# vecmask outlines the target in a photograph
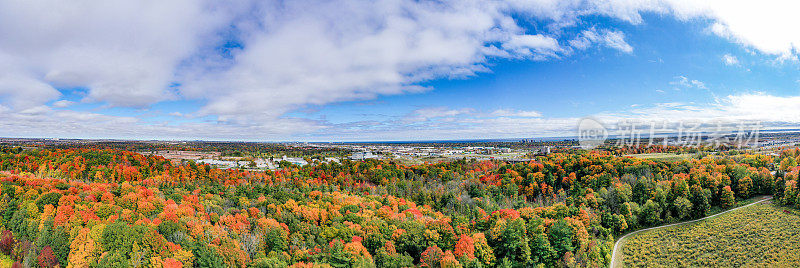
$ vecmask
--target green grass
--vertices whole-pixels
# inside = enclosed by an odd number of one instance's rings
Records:
[[[633,235],[626,239],[622,252],[624,266],[649,267],[695,267],[699,266],[728,267],[761,267],[765,266],[792,267],[800,267],[800,216],[795,212],[785,214],[785,208],[773,206],[770,202],[765,202],[695,223],[649,231]]]
[[[623,156],[627,156],[636,158],[654,160],[658,160],[672,162],[693,158],[695,154],[687,153],[682,154],[668,153],[644,153],[642,154],[629,154]]]

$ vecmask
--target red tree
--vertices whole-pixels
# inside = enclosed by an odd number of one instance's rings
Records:
[[[45,246],[41,251],[37,259],[40,267],[55,267],[58,263],[58,262],[50,246]]]
[[[10,255],[15,244],[15,239],[14,241],[13,233],[7,230],[4,230],[0,236],[0,251],[2,251],[2,253],[6,255]]]
[[[474,253],[474,242],[472,238],[464,234],[462,234],[460,238],[457,242],[453,253],[455,257],[462,258],[473,259],[475,258]]]
[[[438,267],[440,261],[443,257],[444,254],[440,248],[435,245],[430,247],[423,251],[420,258],[421,267],[428,267],[432,268],[434,267]]]

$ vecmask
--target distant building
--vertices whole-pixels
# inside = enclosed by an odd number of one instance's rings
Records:
[[[301,166],[308,164],[309,163],[302,158],[299,158],[287,157],[285,154],[282,158],[283,161],[285,161]]]
[[[351,160],[358,160],[373,159],[378,158],[378,156],[373,154],[371,151],[366,151],[368,152],[357,152],[353,153],[350,157]]]
[[[222,168],[234,168],[238,166],[238,163],[235,161],[218,160],[214,159],[200,159],[195,161],[198,163],[203,164],[208,164],[214,166],[216,166]]]

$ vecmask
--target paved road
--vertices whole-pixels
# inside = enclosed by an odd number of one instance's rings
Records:
[[[628,236],[642,232],[657,229],[664,228],[686,224],[708,219],[713,218],[726,213],[734,211],[757,204],[762,202],[767,201],[772,199],[771,195],[770,197],[766,197],[762,200],[743,206],[732,209],[699,219],[683,222],[671,224],[639,230],[628,234],[618,239],[614,246],[612,254],[612,260],[609,267],[622,267],[621,257],[622,253],[617,254],[621,249],[623,240],[627,238]]]

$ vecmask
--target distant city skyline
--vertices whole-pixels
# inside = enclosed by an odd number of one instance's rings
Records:
[[[577,121],[588,116],[612,124],[628,118],[648,122],[725,122],[758,121],[768,128],[800,127],[800,33],[793,28],[800,23],[800,4],[789,1],[446,1],[243,1],[225,4],[201,0],[151,1],[16,1],[0,0],[0,123],[0,137],[166,140],[288,141],[395,141],[492,139],[576,136]]]

